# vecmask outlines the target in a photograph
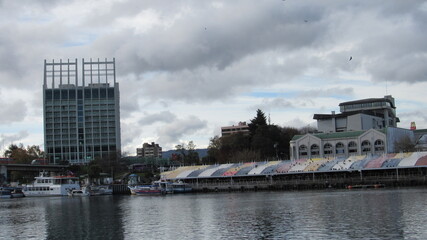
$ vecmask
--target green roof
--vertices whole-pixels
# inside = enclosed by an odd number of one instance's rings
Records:
[[[312,134],[312,135],[321,139],[325,139],[344,138],[352,138],[357,137],[369,130],[365,130],[367,131],[350,131],[342,132],[322,133],[318,133]],[[291,141],[297,140],[306,135],[295,135],[292,139]],[[386,129],[379,129],[381,130],[375,129],[377,131],[381,132],[386,133]]]

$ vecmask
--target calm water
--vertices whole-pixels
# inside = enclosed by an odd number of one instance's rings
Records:
[[[427,239],[427,228],[425,224],[427,217],[427,189],[395,189],[283,192],[250,192],[174,195],[158,197],[124,196],[74,197],[29,198],[0,200],[0,239]]]

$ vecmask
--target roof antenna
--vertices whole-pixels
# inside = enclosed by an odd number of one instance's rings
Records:
[[[388,94],[388,82],[386,78],[386,97]]]

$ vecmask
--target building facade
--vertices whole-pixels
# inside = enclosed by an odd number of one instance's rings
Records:
[[[230,135],[236,133],[250,134],[249,133],[249,127],[246,122],[239,122],[237,126],[229,126],[221,127],[221,135],[224,136]]]
[[[333,112],[330,114],[314,114],[314,119],[317,120],[318,131],[326,133],[331,132],[362,131],[372,129],[384,129],[388,127],[397,127],[399,119],[396,115],[396,108],[394,98],[390,95],[383,98],[372,98],[346,102],[339,104],[340,110],[341,113],[336,114]]]
[[[67,161],[71,164],[86,164],[95,159],[101,159],[109,157],[117,157],[121,150],[120,119],[120,104],[119,85],[116,81],[115,60],[93,61],[86,61],[82,58],[81,71],[81,79],[79,79],[78,60],[71,61],[47,62],[45,59],[44,68],[43,101],[44,125],[44,144],[47,157],[51,163],[58,163],[62,161]]]
[[[323,133],[299,135],[293,137],[293,138],[290,142],[290,151],[292,160],[302,159],[325,158],[332,157],[330,158],[348,157],[352,155],[382,154],[387,152],[387,147],[386,145],[387,139],[385,131],[380,131],[373,129],[366,131],[339,132],[337,133]]]
[[[354,131],[330,133],[322,133],[299,135],[294,136],[290,142],[290,146],[291,160],[304,159],[336,157],[347,157],[357,155],[380,155],[386,153],[393,153],[397,152],[395,145],[397,141],[407,136],[414,143],[416,138],[413,131],[407,129],[388,127],[388,128],[379,130],[371,129],[364,131]]]
[[[140,157],[147,157],[162,158],[162,147],[158,146],[160,145],[153,142],[151,144],[147,143],[144,143],[142,148],[137,148],[137,156]]]

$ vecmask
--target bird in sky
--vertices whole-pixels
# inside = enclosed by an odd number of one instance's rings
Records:
[[[353,60],[352,59],[352,56],[350,56],[349,61]]]

